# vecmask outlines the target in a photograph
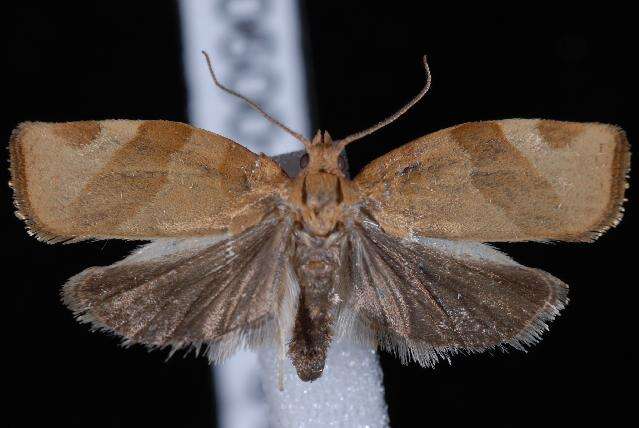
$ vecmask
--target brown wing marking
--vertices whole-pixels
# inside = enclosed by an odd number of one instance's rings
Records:
[[[71,218],[77,218],[81,228],[114,229],[136,215],[140,210],[154,199],[167,183],[169,174],[169,163],[174,155],[180,152],[193,133],[193,128],[185,125],[180,126],[172,122],[156,122],[148,121],[140,124],[134,137],[116,150],[103,168],[85,184],[81,192],[70,204],[68,208]],[[127,190],[125,199],[121,191],[124,185]],[[99,204],[95,203],[96,195],[100,195]]]
[[[471,167],[470,180],[475,189],[481,193],[485,200],[498,207],[507,215],[509,220],[526,236],[540,236],[548,229],[559,230],[566,229],[570,213],[560,211],[556,208],[561,206],[561,200],[551,185],[527,158],[513,146],[504,133],[500,125],[495,122],[476,123],[461,124],[451,130],[452,139],[470,159]]]
[[[288,264],[286,253],[290,235],[290,223],[284,220],[270,219],[259,224],[234,237],[217,241],[211,238],[197,238],[183,241],[163,240],[148,245],[122,261],[110,266],[90,268],[70,279],[63,289],[63,299],[80,320],[123,337],[126,344],[140,343],[152,347],[170,347],[174,350],[190,346],[198,349],[204,345],[211,360],[218,362],[229,356],[240,346],[256,347],[272,339],[278,327],[276,322],[287,285],[285,275]]]
[[[360,341],[371,342],[398,354],[402,361],[413,360],[425,366],[431,366],[440,358],[447,358],[457,352],[478,352],[507,345],[520,349],[539,341],[542,333],[567,302],[567,285],[543,271],[522,266],[486,245],[427,239],[408,241],[384,233],[378,225],[366,220],[350,232],[351,259],[348,268],[352,286],[342,306],[338,323],[341,334],[350,334]]]
[[[82,122],[76,122],[62,123],[53,128],[53,134],[58,138],[65,142],[66,144],[80,148],[89,144],[95,140],[99,136],[101,129],[99,122],[95,121],[84,121]]]

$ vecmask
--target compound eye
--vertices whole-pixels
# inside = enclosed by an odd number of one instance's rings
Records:
[[[300,159],[299,163],[300,167],[300,169],[304,169],[308,166],[310,158],[309,157],[308,153],[305,153]]]
[[[341,154],[338,158],[338,166],[339,170],[346,174],[347,166],[345,159]]]

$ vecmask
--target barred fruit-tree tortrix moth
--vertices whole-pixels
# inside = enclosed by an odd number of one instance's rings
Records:
[[[59,123],[27,122],[19,125],[10,138],[11,174],[18,216],[25,221],[30,232],[46,242],[72,242],[90,239],[124,239],[152,241],[112,266],[89,268],[69,280],[63,290],[64,301],[81,320],[150,347],[206,346],[210,360],[221,361],[241,346],[275,344],[287,352],[303,381],[321,377],[329,344],[342,335],[396,352],[403,361],[412,359],[425,366],[458,351],[474,352],[509,345],[519,348],[534,343],[567,301],[567,285],[548,273],[523,266],[481,242],[544,241],[592,241],[620,220],[630,156],[628,143],[621,129],[606,124],[519,119],[467,123],[424,136],[388,153],[369,164],[351,181],[345,174],[340,155],[345,146],[395,120],[423,96],[430,86],[430,71],[424,89],[398,113],[368,129],[335,142],[325,131],[308,140],[270,117],[252,101],[219,84],[208,61],[212,77],[219,88],[240,97],[306,146],[299,175],[291,179],[270,157],[255,154],[222,136],[176,122],[111,120]]]

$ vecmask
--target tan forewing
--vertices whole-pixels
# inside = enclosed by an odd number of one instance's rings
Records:
[[[290,239],[290,221],[270,218],[231,238],[220,240],[213,238],[192,238],[184,240],[160,240],[143,247],[127,258],[111,266],[90,268],[70,279],[64,287],[63,299],[80,320],[119,335],[126,339],[126,343],[138,343],[153,347],[170,347],[175,348],[207,346],[210,359],[217,361],[223,360],[239,346],[257,346],[273,337],[280,325],[279,320],[287,290],[287,249]]]
[[[542,120],[513,119],[509,120],[467,123],[427,135],[403,146],[373,161],[355,178],[374,216],[387,232],[400,236],[414,235],[488,242],[494,241],[556,240],[587,241],[594,239],[620,220],[630,158],[629,147],[623,131],[613,126],[594,123],[577,123]]]
[[[177,122],[108,120],[64,123],[23,123],[14,132],[10,141],[12,183],[19,215],[37,236],[48,241],[78,240],[92,238],[151,239],[161,237],[182,237],[206,235],[226,230],[239,231],[259,220],[270,209],[269,204],[276,197],[279,187],[288,180],[284,172],[269,158],[257,155],[224,137]]]
[[[339,325],[341,333],[353,336],[357,339],[375,343],[398,354],[404,360],[414,360],[425,366],[434,364],[438,359],[460,351],[477,352],[509,345],[519,348],[536,343],[547,328],[547,322],[553,319],[567,302],[567,285],[543,271],[522,266],[488,246],[476,243],[463,243],[438,239],[407,240],[385,234],[376,223],[365,221],[352,229],[349,238],[351,259],[344,268],[352,286],[342,291],[343,301]]]

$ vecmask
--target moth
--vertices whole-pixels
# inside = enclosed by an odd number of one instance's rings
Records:
[[[63,301],[81,321],[124,337],[126,343],[160,347],[205,349],[212,362],[222,361],[240,347],[278,346],[290,358],[301,380],[311,381],[321,377],[331,342],[344,337],[395,352],[403,362],[412,360],[427,367],[454,354],[508,347],[522,349],[537,342],[549,323],[567,303],[568,285],[546,272],[521,265],[485,243],[532,241],[591,242],[621,220],[630,158],[629,145],[622,129],[606,124],[517,119],[464,123],[419,138],[372,161],[353,180],[347,177],[340,155],[347,145],[393,122],[426,94],[432,81],[425,57],[426,82],[422,90],[397,113],[370,128],[338,140],[320,130],[309,140],[265,113],[256,103],[219,83],[208,56],[204,52],[215,85],[244,101],[305,145],[298,176],[290,178],[270,157],[259,155],[222,136],[181,123],[165,121],[108,120],[61,123],[26,122],[17,127],[10,138],[11,177],[18,217],[25,221],[29,233],[48,243],[106,239],[150,240],[123,260],[106,267],[91,267],[71,278],[63,287]]]

